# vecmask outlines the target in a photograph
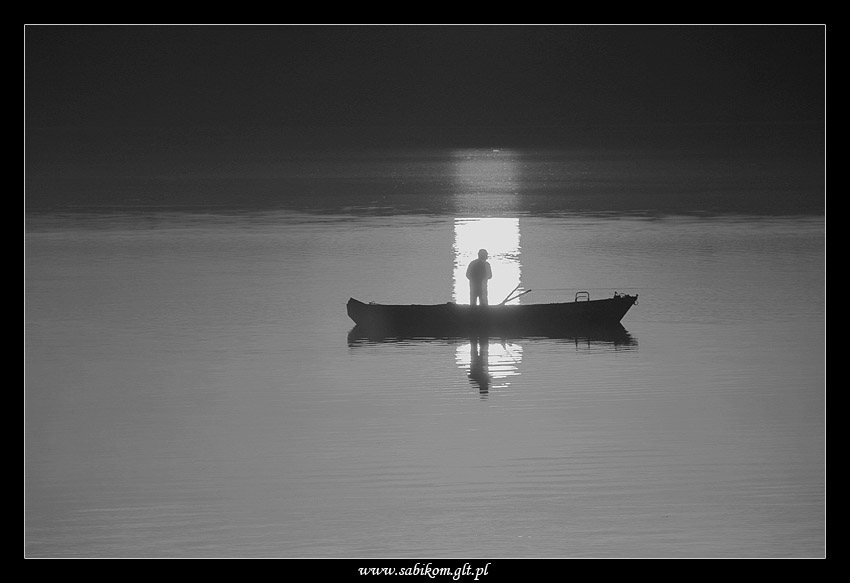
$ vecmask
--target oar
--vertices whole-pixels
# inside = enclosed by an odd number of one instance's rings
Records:
[[[518,290],[521,285],[522,284],[518,284],[505,298],[500,304],[500,305],[504,305],[506,302],[510,301],[512,295]]]
[[[510,296],[503,301],[501,305],[503,305],[512,300],[517,299],[522,296],[534,290],[530,289],[529,289],[520,293],[515,296]]]

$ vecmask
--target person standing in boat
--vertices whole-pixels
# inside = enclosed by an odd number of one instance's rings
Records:
[[[488,280],[492,278],[491,266],[488,262],[488,253],[484,248],[478,251],[478,258],[472,261],[467,268],[466,276],[469,281],[470,289],[470,305],[477,305],[488,306]]]

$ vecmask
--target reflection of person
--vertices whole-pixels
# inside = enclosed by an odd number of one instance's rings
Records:
[[[470,338],[471,355],[469,375],[470,380],[478,385],[480,394],[483,396],[489,393],[490,376],[488,370],[489,338]]]
[[[488,280],[492,278],[491,265],[487,262],[488,254],[484,248],[478,251],[478,259],[473,260],[469,265],[466,274],[470,287],[470,304],[473,305],[479,304],[483,306],[488,305],[488,289],[487,291]]]

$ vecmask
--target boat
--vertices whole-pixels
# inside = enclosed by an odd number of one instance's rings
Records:
[[[504,304],[485,306],[474,306],[451,303],[424,305],[417,304],[399,305],[366,303],[350,297],[347,306],[347,313],[361,332],[371,334],[441,337],[498,336],[555,336],[574,335],[587,331],[622,328],[621,321],[631,307],[637,303],[637,295],[614,293],[613,297],[591,300],[588,292],[578,292],[573,302],[537,304]]]

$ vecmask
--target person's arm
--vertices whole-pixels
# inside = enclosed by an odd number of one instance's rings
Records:
[[[491,266],[488,261],[486,264],[486,271],[487,279],[491,279],[492,277],[492,273]]]

